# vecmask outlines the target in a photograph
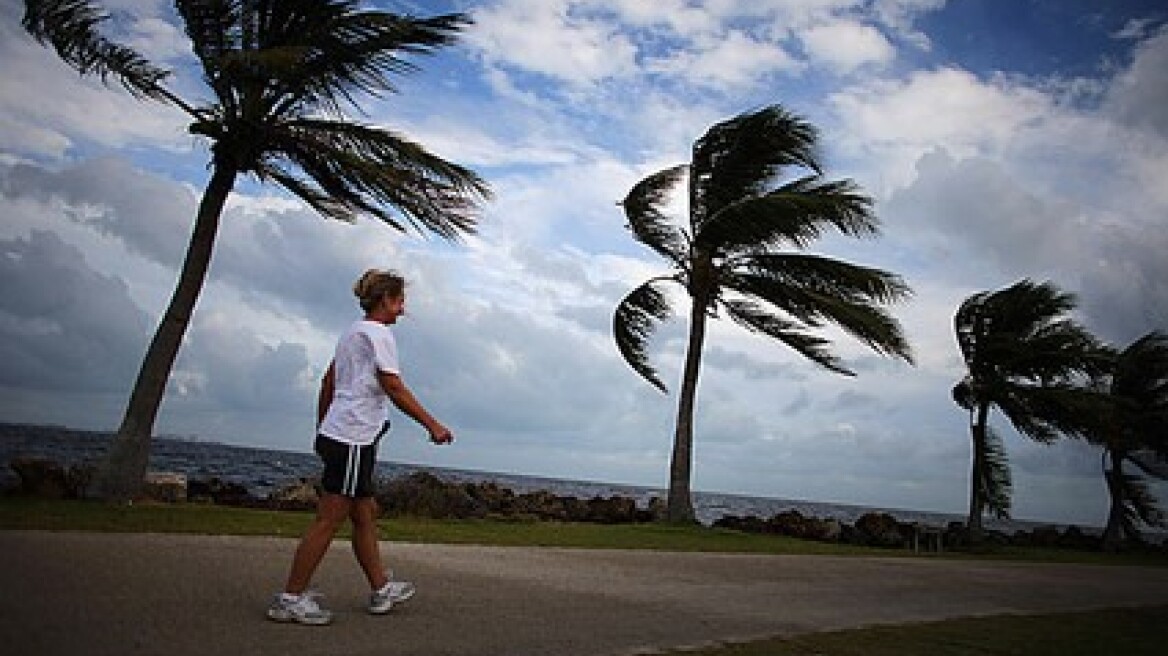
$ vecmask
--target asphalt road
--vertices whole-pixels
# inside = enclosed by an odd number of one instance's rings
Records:
[[[0,531],[0,651],[25,655],[300,655],[358,656],[367,654],[545,656],[645,654],[664,649],[861,626],[1002,613],[1028,613],[1168,603],[1168,568],[1150,568],[969,562],[931,558],[884,558],[730,555],[530,548],[503,548],[383,543],[386,560],[400,576],[418,584],[417,597],[382,617],[364,613],[367,589],[345,541],[334,543],[314,582],[337,617],[330,627],[309,627],[273,623],[264,618],[265,607],[282,582],[296,541],[292,539],[162,535],[133,535]]]

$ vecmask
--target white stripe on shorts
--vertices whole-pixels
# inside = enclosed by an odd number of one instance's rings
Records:
[[[361,448],[356,445],[348,445],[348,458],[342,490],[343,494],[347,496],[355,496],[360,475],[360,458]]]

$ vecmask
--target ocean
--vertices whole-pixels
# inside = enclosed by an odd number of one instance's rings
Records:
[[[245,486],[252,495],[260,498],[294,480],[319,474],[319,461],[314,454],[232,445],[200,440],[157,437],[151,447],[151,470],[183,473],[193,479],[217,478]],[[795,510],[805,515],[851,524],[865,513],[877,511],[890,513],[901,521],[943,526],[954,521],[964,521],[964,516],[922,511],[695,491],[693,500],[698,521],[708,525],[727,515],[768,518],[782,511]],[[443,480],[478,483],[492,481],[517,493],[545,490],[557,495],[584,498],[622,496],[635,499],[639,507],[646,508],[653,497],[665,497],[665,490],[649,487],[502,473],[430,467],[383,461],[378,461],[376,473],[379,479],[388,480],[420,471],[430,472]],[[6,466],[14,457],[25,456],[45,457],[66,465],[98,461],[105,452],[112,437],[111,433],[83,431],[59,427],[0,423],[0,477],[10,477],[8,483],[15,482],[16,475]],[[1009,532],[1032,529],[1040,524],[1018,520],[1002,521],[987,519],[987,528]]]

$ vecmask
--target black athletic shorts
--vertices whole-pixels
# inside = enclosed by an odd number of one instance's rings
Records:
[[[379,441],[388,429],[388,421],[373,444],[361,446],[344,443],[323,435],[318,435],[314,444],[315,451],[324,463],[324,470],[321,477],[321,486],[325,492],[353,498],[371,497],[375,495],[375,485],[373,474]]]

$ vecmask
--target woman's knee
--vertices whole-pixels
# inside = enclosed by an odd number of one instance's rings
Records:
[[[355,525],[375,522],[379,513],[378,505],[375,498],[368,497],[356,499],[352,505],[349,512],[350,519]]]

